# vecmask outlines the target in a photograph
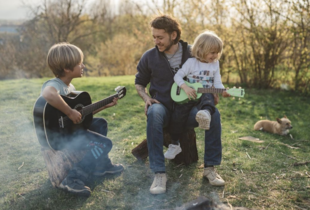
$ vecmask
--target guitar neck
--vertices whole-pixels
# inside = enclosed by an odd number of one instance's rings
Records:
[[[199,88],[197,89],[197,93],[221,93],[225,91],[226,91],[226,89],[214,88],[210,87],[212,88]]]
[[[91,104],[87,106],[83,107],[82,115],[85,116],[92,113],[97,110],[103,107],[112,102],[114,98],[118,98],[118,94],[116,94],[109,96],[109,97],[92,104]]]

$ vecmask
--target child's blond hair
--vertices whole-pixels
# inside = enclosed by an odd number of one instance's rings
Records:
[[[84,57],[83,53],[80,48],[74,45],[67,43],[63,42],[54,45],[49,49],[47,57],[47,63],[49,67],[52,71],[55,76],[56,77],[60,77],[64,75],[64,69],[66,69],[73,70],[75,66],[83,62],[83,57]]]
[[[194,43],[193,43],[191,52],[194,57],[200,61],[205,62],[205,56],[209,53],[214,52],[218,52],[218,54],[217,61],[221,56],[223,48],[223,43],[222,41],[214,32],[210,31],[205,31],[196,37]]]

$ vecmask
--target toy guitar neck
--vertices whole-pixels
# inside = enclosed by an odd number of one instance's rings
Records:
[[[222,89],[216,88],[210,87],[212,88],[197,88],[196,92],[199,93],[221,93],[228,90],[224,89]]]
[[[185,81],[185,82],[187,85],[195,90],[196,90],[197,96],[196,100],[197,100],[201,97],[202,93],[221,93],[225,91],[232,96],[237,97],[244,97],[245,93],[244,89],[238,88],[225,89],[217,88],[203,88],[203,85],[200,83],[189,83]],[[176,83],[174,83],[171,88],[171,98],[176,102],[181,104],[183,103],[187,103],[189,100],[187,95],[184,90],[179,87]]]

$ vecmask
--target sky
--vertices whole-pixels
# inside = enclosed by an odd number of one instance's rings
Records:
[[[24,5],[23,2],[27,5],[32,5],[32,6],[40,4],[43,0],[0,0],[0,20],[13,20],[26,19],[30,19],[29,9],[26,7],[22,5]],[[90,3],[94,1],[95,0],[89,0],[86,2]]]
[[[23,2],[33,4],[39,4],[37,3],[41,1],[39,0],[0,0],[0,19],[11,20],[26,19],[29,17],[28,10],[24,5],[23,7]]]

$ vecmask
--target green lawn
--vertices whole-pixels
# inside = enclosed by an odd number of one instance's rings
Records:
[[[39,95],[41,86],[46,79],[16,80],[0,81],[0,139],[1,143],[0,154],[0,209],[58,209],[168,209],[175,208],[200,196],[208,197],[212,191],[226,204],[236,207],[241,206],[256,209],[309,209],[310,203],[310,164],[294,166],[294,162],[303,162],[310,161],[310,98],[295,93],[275,90],[266,90],[246,89],[245,99],[221,98],[217,107],[221,113],[222,125],[223,160],[217,170],[226,182],[226,187],[213,187],[202,176],[203,169],[199,167],[203,162],[203,152],[204,144],[202,131],[196,128],[199,159],[197,163],[186,166],[178,166],[166,160],[168,181],[166,194],[154,196],[149,193],[149,188],[153,180],[153,175],[149,168],[149,162],[138,162],[130,151],[146,138],[146,118],[144,114],[144,103],[137,94],[134,85],[134,76],[121,76],[117,77],[88,78],[75,79],[73,83],[77,89],[89,92],[94,102],[113,94],[115,86],[122,85],[127,87],[127,94],[116,106],[105,110],[95,115],[107,119],[109,123],[109,131],[108,136],[114,143],[110,156],[114,163],[122,163],[125,167],[124,173],[116,177],[110,176],[94,181],[91,186],[93,194],[88,198],[80,198],[52,187],[33,127],[32,109],[35,101]],[[291,120],[294,127],[291,131],[291,136],[282,136],[252,130],[255,122],[261,119],[269,119],[273,120],[284,115]],[[240,140],[239,137],[250,136],[265,141],[261,143]]]

